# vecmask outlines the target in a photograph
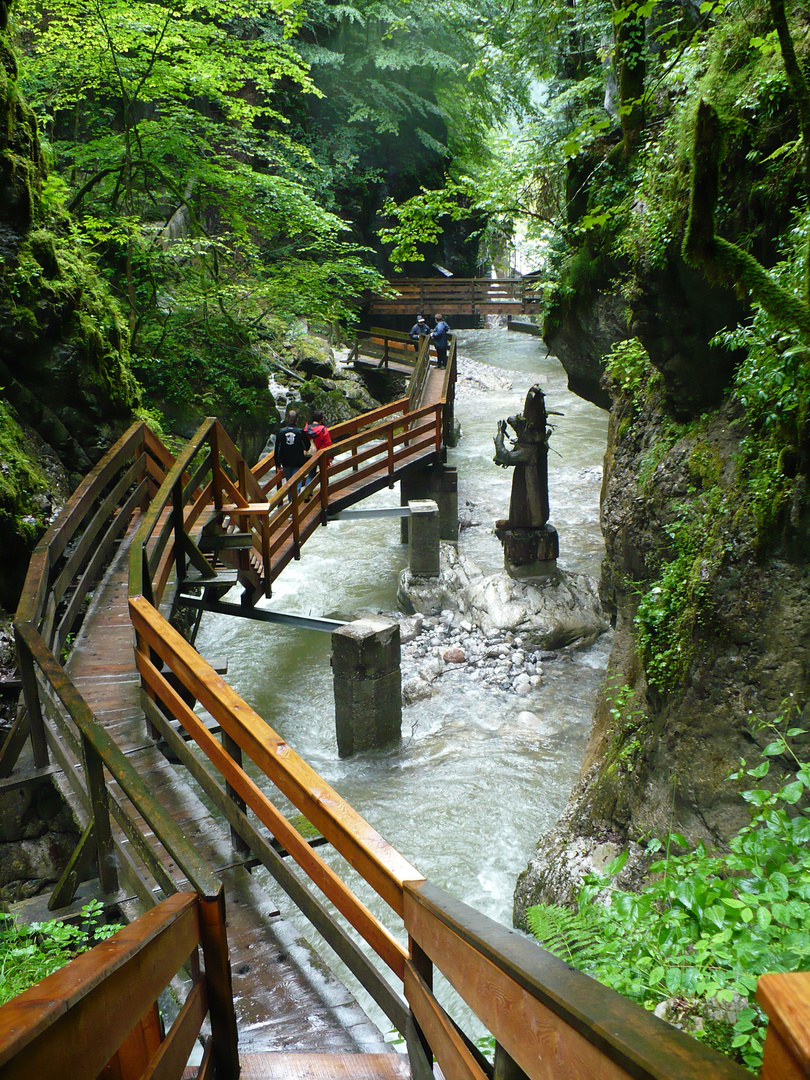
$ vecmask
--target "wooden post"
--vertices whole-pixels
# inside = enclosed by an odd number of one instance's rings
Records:
[[[413,937],[409,935],[408,939],[410,958],[417,972],[432,993],[433,990],[433,966],[432,962]],[[433,1061],[433,1052],[426,1038],[418,1024],[414,1021],[414,1026],[420,1042],[429,1062]]]
[[[223,505],[223,490],[222,476],[219,453],[217,422],[211,427],[209,441],[211,450],[212,490],[214,505],[217,510],[221,510]]]
[[[237,1025],[233,1002],[233,992],[226,929],[224,892],[221,888],[219,893],[212,897],[200,897],[199,905],[200,919],[200,934],[204,959],[216,1080],[238,1080],[240,1070],[238,1050]]]
[[[810,1074],[810,972],[768,973],[758,980],[756,995],[759,1003],[768,1016],[769,1022],[764,1047],[761,1080],[805,1080]]]
[[[292,485],[291,493],[290,491],[294,552],[294,557],[296,560],[300,559],[300,531],[298,482]]]
[[[389,424],[387,432],[388,463],[389,489],[394,488],[394,450],[393,437],[394,433],[393,424]]]
[[[91,803],[99,867],[99,875],[103,891],[109,895],[116,893],[119,887],[108,801],[108,795],[104,776],[102,759],[86,736],[82,734],[82,744],[87,788]]]
[[[28,723],[31,739],[35,766],[39,768],[46,767],[49,763],[49,758],[34,661],[30,651],[17,628],[15,626],[15,639],[17,648],[18,664],[28,716]]]
[[[223,728],[221,732],[222,745],[225,750],[241,770],[243,761],[242,750]],[[231,837],[231,842],[235,852],[241,856],[250,854],[250,847],[231,825],[230,833]],[[245,800],[240,797],[235,789],[226,781],[226,791],[228,795],[242,812],[246,814],[247,808]]]
[[[178,584],[186,578],[186,563],[184,518],[183,511],[183,488],[182,477],[179,477],[172,490],[172,521],[174,533],[175,559],[175,565]]]
[[[319,462],[320,492],[320,496],[322,515],[322,524],[326,525],[326,517],[328,510],[328,499],[329,495],[328,484],[328,471],[327,456],[322,456]]]

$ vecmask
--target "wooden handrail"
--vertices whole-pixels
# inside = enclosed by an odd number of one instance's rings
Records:
[[[159,1075],[167,1080],[180,1080],[206,1014],[210,1016],[212,1036],[205,1055],[216,1063],[216,1075],[224,1080],[237,1080],[240,1071],[222,895],[204,901],[195,894],[183,893],[170,898],[0,1008],[0,1076],[5,1080],[95,1080],[109,1064],[116,1075]],[[197,962],[189,996],[170,1030],[161,1038],[155,1002],[184,964],[201,949],[206,967],[202,976]],[[146,1038],[127,1040],[139,1023]]]
[[[759,979],[757,986],[757,999],[770,1019],[764,1047],[761,1080],[805,1080],[810,1074],[810,972],[768,973]]]
[[[221,883],[191,845],[173,818],[153,796],[130,762],[109,734],[96,720],[90,708],[34,627],[29,624],[19,624],[16,629],[42,676],[51,686],[82,736],[94,750],[140,814],[164,845],[197,891],[204,896],[217,895]]]
[[[422,880],[423,876],[387,841],[352,808],[257,714],[235,692],[143,597],[130,597],[130,610],[133,624],[147,646],[158,656],[251,760],[333,845],[389,905],[398,915],[402,913],[402,886],[405,881]]]
[[[532,1080],[568,1080],[595,1077],[648,1080],[750,1080],[750,1073],[739,1065],[571,967],[521,935],[494,922],[427,882],[404,885],[404,922],[412,941],[433,963],[487,1027],[510,1058]],[[406,998],[424,995],[424,988],[406,984]],[[440,1045],[431,1045],[438,1058]]]

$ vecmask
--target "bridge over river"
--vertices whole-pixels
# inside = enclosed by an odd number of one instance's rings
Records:
[[[117,1076],[320,1077],[486,1080],[496,1077],[646,1077],[670,1080],[743,1079],[747,1072],[463,904],[430,882],[330,787],[224,680],[220,665],[203,659],[193,645],[202,609],[265,619],[267,610],[257,604],[316,529],[372,492],[441,465],[451,419],[455,362],[454,344],[446,371],[431,368],[426,340],[413,358],[409,396],[332,429],[336,447],[321,451],[284,484],[265,459],[250,469],[216,419],[207,420],[176,459],[142,423],[133,426],[82,482],[33,554],[15,624],[23,694],[16,724],[0,752],[0,793],[53,777],[85,831],[49,903],[68,912],[95,862],[102,897],[141,918],[108,942],[0,1009],[0,1077],[80,1077]],[[393,1052],[333,975],[295,935],[249,871],[262,864],[405,1037],[407,1057]],[[433,993],[434,972],[440,972],[495,1037],[494,1067],[454,1023]],[[319,847],[329,844],[390,908],[392,929],[371,913]],[[809,992],[805,983],[768,983],[761,1000],[788,1026],[805,1015],[790,1004]],[[205,1016],[211,1027],[201,1062],[187,1064]],[[241,601],[230,605],[223,595],[238,584]],[[776,1050],[795,1053],[790,1030]],[[185,607],[186,638],[172,623]],[[177,1007],[159,993],[171,980]]]
[[[527,277],[495,278],[460,278],[454,277],[416,278],[396,277],[387,282],[393,295],[373,298],[369,306],[369,314],[375,318],[391,315],[407,315],[414,318],[417,313],[432,314],[440,312],[449,317],[460,316],[472,317],[481,321],[488,315],[502,315],[539,314],[542,309],[542,283]]]

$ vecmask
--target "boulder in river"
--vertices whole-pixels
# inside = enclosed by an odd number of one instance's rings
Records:
[[[534,649],[556,649],[572,645],[587,645],[608,629],[599,601],[596,582],[588,576],[558,569],[546,579],[534,582],[513,579],[504,572],[486,577],[473,561],[458,552],[454,545],[442,544],[440,574],[435,578],[419,578],[405,570],[401,575],[397,598],[400,607],[405,611],[433,615],[449,609],[461,612],[469,623],[481,629],[486,636],[499,637],[509,632],[521,635],[525,645]]]

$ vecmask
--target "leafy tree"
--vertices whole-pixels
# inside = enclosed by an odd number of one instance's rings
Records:
[[[279,105],[285,93],[317,94],[305,64],[292,43],[293,13],[288,0],[191,0],[186,4],[112,0],[55,0],[44,8],[31,0],[20,0],[16,26],[27,48],[22,76],[39,113],[64,185],[65,199],[79,222],[77,237],[97,256],[128,315],[136,368],[149,389],[184,404],[201,376],[189,353],[203,355],[213,403],[233,400],[233,380],[262,411],[272,408],[261,367],[251,346],[256,334],[273,335],[267,314],[283,301],[282,316],[306,315],[328,319],[352,315],[354,296],[379,283],[361,250],[345,240],[346,224],[311,196],[308,180],[314,166],[307,149],[291,138]],[[175,372],[169,379],[155,365],[154,357],[167,359]],[[217,377],[230,366],[232,378]]]

